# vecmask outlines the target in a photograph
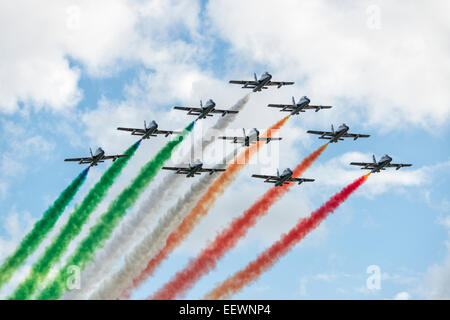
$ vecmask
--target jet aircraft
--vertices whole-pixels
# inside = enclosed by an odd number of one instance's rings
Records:
[[[196,175],[201,175],[201,173],[207,172],[211,175],[216,172],[222,172],[226,170],[222,168],[205,168],[204,169],[203,164],[200,160],[196,160],[195,162],[191,164],[190,163],[188,167],[162,167],[162,169],[167,170],[171,170],[175,171],[175,174],[186,174],[187,179],[188,178],[193,177]]]
[[[358,134],[350,133],[348,132],[349,128],[345,123],[341,125],[340,125],[336,131],[334,129],[333,125],[331,125],[331,131],[322,131],[308,130],[307,133],[320,135],[319,139],[328,139],[330,143],[336,143],[339,141],[343,141],[345,137],[346,138],[353,138],[355,141],[359,138],[365,138],[370,137],[370,135],[364,134]]]
[[[90,164],[89,167],[98,165],[98,163],[102,163],[106,160],[108,160],[112,159],[113,162],[119,158],[122,157],[126,157],[129,155],[113,155],[105,156],[105,153],[103,149],[99,147],[93,155],[91,148],[90,151],[90,157],[76,158],[70,158],[63,160],[66,161],[75,161],[79,163],[80,164]]]
[[[257,92],[262,90],[263,89],[268,89],[268,86],[277,86],[277,88],[280,88],[285,85],[292,85],[295,83],[293,82],[279,82],[271,81],[272,77],[272,75],[267,72],[264,72],[259,79],[257,77],[255,72],[254,75],[254,80],[230,80],[229,83],[234,84],[239,84],[243,85],[242,88],[254,89],[253,90],[253,92]]]
[[[298,102],[295,102],[295,98],[293,96],[292,99],[292,104],[268,104],[268,107],[281,108],[281,110],[279,111],[286,112],[290,112],[291,115],[296,115],[309,109],[313,109],[317,112],[322,109],[328,109],[332,108],[332,106],[328,106],[310,105],[310,99],[306,96],[304,96],[300,98]]]
[[[242,143],[243,146],[250,146],[250,144],[253,144],[259,141],[266,141],[266,143],[268,143],[273,140],[280,140],[283,138],[265,137],[260,137],[260,132],[255,128],[253,128],[248,135],[246,133],[244,128],[243,131],[243,136],[239,137],[239,136],[230,137],[224,136],[217,137],[220,139],[228,140],[232,140],[232,143]]]
[[[146,122],[145,120],[144,122],[144,129],[138,128],[130,128],[118,127],[117,130],[126,131],[131,132],[131,135],[142,136],[141,140],[142,139],[148,139],[151,137],[156,137],[158,134],[165,135],[165,137],[175,133],[177,134],[182,133],[178,131],[166,130],[159,130],[158,128],[158,124],[153,120],[153,122],[152,120],[149,127],[147,127]]]
[[[316,179],[300,178],[292,177],[293,173],[293,171],[289,168],[288,168],[283,171],[281,175],[280,176],[279,170],[277,170],[277,174],[276,176],[268,175],[259,175],[255,174],[251,177],[265,179],[264,183],[274,183],[276,187],[277,186],[281,186],[286,184],[290,184],[290,182],[298,182],[298,184],[300,184],[304,182],[312,182]]]
[[[196,120],[200,119],[204,119],[207,117],[212,117],[214,113],[215,114],[220,114],[224,116],[228,114],[236,114],[240,111],[230,110],[215,109],[216,105],[216,104],[212,99],[208,99],[204,107],[202,101],[200,101],[200,108],[192,107],[185,107],[175,106],[174,109],[179,110],[188,111],[187,114],[190,115],[198,116]]]
[[[373,162],[369,163],[365,162],[351,162],[350,165],[362,166],[361,170],[362,169],[366,169],[371,170],[372,173],[380,172],[382,170],[387,170],[384,168],[395,167],[397,171],[398,170],[403,167],[409,167],[413,165],[411,164],[399,164],[391,163],[392,159],[393,160],[390,156],[386,154],[386,155],[382,156],[378,162],[377,161],[375,157],[375,155],[373,155]]]

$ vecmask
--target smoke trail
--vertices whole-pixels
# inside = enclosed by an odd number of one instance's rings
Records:
[[[124,219],[105,246],[86,267],[82,274],[81,279],[82,287],[78,290],[68,291],[63,297],[63,299],[79,299],[92,290],[94,286],[102,280],[108,273],[114,265],[130,248],[132,244],[142,239],[142,234],[148,234],[147,228],[150,220],[153,220],[155,215],[167,199],[170,193],[175,193],[178,185],[182,178],[178,176],[167,175],[151,193],[139,209]],[[203,151],[215,141],[214,136],[221,132],[236,118],[237,114],[230,114],[225,117],[220,117],[212,128],[207,131],[205,135],[200,141],[201,147]],[[247,94],[234,105],[230,110],[241,111],[249,100],[250,94]],[[191,155],[195,154],[193,148],[199,143],[195,143],[192,147],[191,151]],[[183,162],[188,162],[187,154]],[[208,178],[213,179],[216,176]]]
[[[225,299],[229,297],[240,290],[246,285],[255,280],[264,272],[270,268],[297,243],[303,239],[306,235],[314,229],[331,213],[354,192],[357,188],[363,184],[370,174],[370,173],[359,178],[349,185],[333,196],[324,204],[318,209],[312,213],[309,217],[301,219],[295,227],[286,234],[282,235],[280,239],[267,249],[243,269],[227,279],[205,296],[206,299]]]
[[[175,139],[170,141],[155,155],[153,159],[143,166],[138,174],[127,188],[125,188],[109,206],[107,210],[99,219],[98,223],[91,228],[89,233],[86,238],[82,240],[72,256],[67,260],[66,264],[59,272],[55,279],[38,295],[38,299],[57,299],[63,294],[66,289],[66,281],[70,276],[70,271],[76,265],[81,271],[92,258],[96,250],[104,245],[104,243],[112,233],[116,225],[125,214],[127,209],[131,208],[137,200],[139,196],[153,179],[165,162],[169,159],[176,148],[192,130],[195,122],[191,122]]]
[[[284,195],[295,184],[286,184],[282,186],[275,186],[270,189],[240,216],[234,219],[229,226],[218,234],[214,241],[208,244],[206,248],[181,271],[177,273],[174,277],[159,290],[155,294],[153,298],[161,300],[173,299],[183,294],[189,289],[204,275],[211,271],[216,265],[219,259],[224,256],[226,252],[233,248],[240,239],[245,236],[250,228],[255,225],[259,218],[266,214],[270,207]],[[324,151],[328,144],[325,144],[312,153],[301,162],[293,171],[293,177],[300,177],[304,172],[320,155]]]
[[[195,206],[177,227],[169,236],[166,240],[164,247],[150,260],[145,268],[133,281],[133,289],[142,283],[147,277],[151,275],[160,264],[188,235],[194,228],[203,216],[205,216],[209,210],[213,205],[219,196],[221,196],[237,176],[241,169],[244,168],[251,156],[258,152],[262,144],[257,143],[247,148],[235,159],[236,161],[228,166],[225,172],[220,175],[208,189]],[[271,138],[273,130],[277,130],[282,127],[289,117],[287,116],[269,128],[263,136]]]
[[[43,254],[32,267],[29,275],[16,289],[11,297],[14,299],[29,299],[38,286],[41,281],[45,279],[53,264],[59,260],[61,256],[67,248],[70,242],[80,233],[82,225],[86,222],[92,212],[96,209],[99,204],[105,197],[107,192],[140,145],[139,141],[125,151],[128,157],[118,158],[105,172],[100,179],[84,198],[80,205],[76,207],[69,217],[67,222],[49,246],[45,250]]]
[[[60,195],[55,201],[44,213],[42,218],[34,224],[33,228],[23,239],[13,254],[6,258],[2,265],[0,267],[0,288],[9,281],[13,274],[36,249],[43,240],[47,234],[54,226],[56,222],[67,206],[71,201],[85,180],[90,167],[88,167],[82,171]]]
[[[203,176],[195,183],[191,187],[183,197],[179,199],[175,205],[169,209],[167,213],[160,218],[154,230],[143,238],[125,258],[124,264],[120,268],[120,269],[107,279],[89,298],[96,300],[113,299],[119,297],[121,293],[131,282],[134,276],[140,272],[145,268],[147,262],[162,249],[168,236],[172,230],[174,230],[194,206],[204,192],[206,192],[210,184],[214,181],[217,176],[208,174]],[[225,157],[221,163],[228,163],[230,157]],[[125,297],[123,293],[121,299],[128,298],[128,293]],[[217,164],[216,169],[222,166]]]

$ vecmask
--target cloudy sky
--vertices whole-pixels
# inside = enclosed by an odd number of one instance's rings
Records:
[[[183,128],[188,122],[187,115],[171,110],[174,105],[198,105],[200,99],[213,98],[220,107],[229,107],[248,92],[227,83],[231,79],[247,79],[268,70],[276,80],[295,81],[295,85],[252,94],[247,105],[230,127],[229,133],[238,133],[243,128],[265,128],[281,117],[280,112],[264,107],[269,103],[289,103],[292,97],[308,96],[314,104],[333,105],[334,109],[308,113],[290,119],[280,133],[284,140],[271,150],[274,162],[269,166],[256,163],[246,168],[188,239],[132,297],[144,298],[158,289],[234,217],[238,216],[266,191],[268,186],[248,178],[253,173],[270,173],[277,168],[294,167],[301,159],[319,146],[321,141],[304,133],[309,129],[324,130],[345,122],[353,132],[370,133],[371,138],[331,145],[305,175],[317,182],[293,188],[219,264],[215,271],[205,277],[188,293],[187,298],[199,299],[217,283],[244,266],[294,225],[299,218],[306,216],[341,188],[361,174],[360,170],[347,166],[350,161],[370,160],[373,153],[378,158],[387,152],[397,162],[411,162],[414,167],[372,175],[366,184],[319,227],[256,282],[234,297],[244,299],[399,299],[450,298],[450,159],[449,155],[450,87],[449,1],[278,1],[183,0],[117,1],[47,1],[3,1],[0,5],[0,200],[0,262],[12,252],[21,238],[80,170],[79,165],[62,162],[63,158],[87,155],[89,147],[101,146],[109,153],[120,153],[133,142],[133,138],[114,129],[119,126],[142,126],[144,120],[156,120],[162,129]],[[163,144],[165,138],[159,137],[144,143],[70,249],[68,254],[110,202]],[[0,293],[3,298],[26,276],[29,268],[65,221],[73,205],[78,203],[105,170],[107,164],[91,170],[86,183],[47,239]],[[370,266],[377,266],[381,276],[381,288],[367,288]],[[214,124],[215,119],[206,119],[196,129],[205,129]],[[205,154],[204,162],[213,165],[215,158]],[[146,197],[157,183],[153,183],[142,197]]]

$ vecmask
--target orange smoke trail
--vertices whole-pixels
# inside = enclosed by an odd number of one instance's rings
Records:
[[[181,271],[177,273],[174,277],[159,290],[154,294],[153,299],[164,300],[173,299],[184,294],[189,289],[204,275],[211,271],[216,265],[219,259],[224,256],[226,252],[233,248],[241,238],[245,236],[248,230],[255,225],[259,218],[266,214],[270,207],[286,193],[293,184],[287,184],[282,186],[275,186],[270,189],[246,211],[240,216],[234,219],[228,227],[218,234],[214,241],[209,244],[206,248]],[[328,144],[325,144],[305,158],[294,170],[293,177],[299,177],[320,155],[324,151]]]
[[[306,235],[314,229],[331,213],[354,192],[357,188],[363,184],[370,174],[370,173],[359,178],[344,188],[333,196],[324,204],[318,209],[312,213],[309,217],[301,219],[295,227],[285,234],[276,242],[251,262],[243,269],[227,279],[205,296],[205,299],[226,299],[243,288],[246,285],[254,281],[264,272],[270,268],[297,243],[303,239]]]
[[[144,270],[135,278],[130,286],[122,293],[121,298],[129,298],[131,290],[137,287],[148,277],[153,273],[160,264],[187,236],[194,228],[202,217],[204,217],[216,201],[225,191],[237,176],[241,169],[245,167],[249,159],[259,151],[263,143],[258,142],[250,146],[238,155],[234,162],[229,165],[226,169],[213,183],[191,211],[183,220],[176,230],[171,233],[167,239],[164,247],[160,250],[158,254],[151,259]],[[270,127],[262,137],[271,137],[274,130],[279,130],[285,123],[290,116],[287,116]]]

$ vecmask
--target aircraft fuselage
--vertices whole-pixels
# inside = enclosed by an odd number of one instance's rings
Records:
[[[304,97],[303,97],[296,104],[295,103],[296,107],[293,111],[292,109],[291,115],[295,115],[301,113],[299,112],[303,112],[302,110],[309,105],[310,101],[308,98]]]
[[[200,115],[199,115],[197,119],[205,119],[210,112],[214,110],[216,103],[211,100],[209,100],[203,108],[202,106],[202,111]]]
[[[258,84],[253,90],[253,92],[261,91],[263,87],[271,81],[272,75],[268,74],[270,73],[266,73],[262,75],[262,77],[258,80]]]
[[[284,174],[280,175],[279,180],[279,181],[275,183],[275,186],[281,186],[285,184],[290,179],[292,175],[292,173],[288,173],[290,174]]]
[[[343,125],[339,127],[337,131],[335,131],[335,134],[333,138],[331,140],[330,138],[330,143],[337,143],[341,137],[347,133],[350,127]]]
[[[255,127],[248,136],[247,134],[245,137],[244,147],[245,146],[250,146],[250,144],[254,141],[259,141],[259,132]]]
[[[277,173],[279,179],[275,184],[275,186],[281,186],[285,184],[289,184],[289,182],[288,182],[292,176],[293,173],[291,169],[288,168],[284,170],[281,175]]]
[[[90,165],[90,166],[94,166],[98,165],[98,162],[102,160],[104,156],[105,153],[103,149],[99,148],[98,148],[95,153],[96,154],[92,155],[92,161]]]
[[[142,138],[143,139],[148,139],[153,135],[154,135],[158,128],[158,125],[153,121],[150,127],[146,128],[146,131]]]
[[[386,155],[385,155],[378,161],[376,165],[372,170],[371,172],[375,173],[376,172],[380,172],[382,169],[383,171],[385,167],[391,163],[392,159],[392,158]]]
[[[187,175],[187,177],[194,177],[197,172],[202,169],[203,164],[201,163],[196,163],[198,164],[190,165],[190,170]]]

